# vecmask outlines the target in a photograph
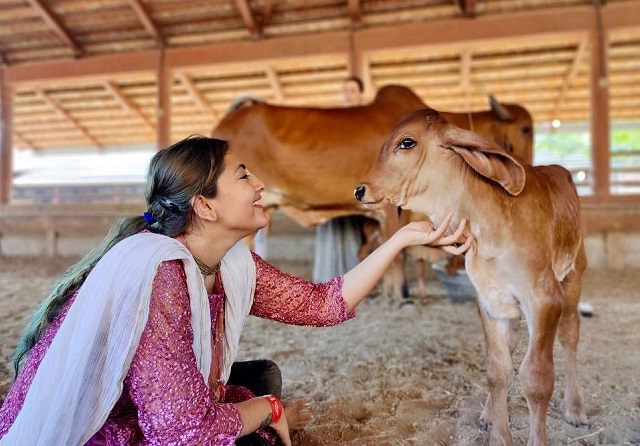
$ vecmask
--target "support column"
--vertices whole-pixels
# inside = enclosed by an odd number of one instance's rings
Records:
[[[13,159],[12,155],[13,145],[12,137],[13,131],[13,91],[5,80],[5,64],[0,67],[0,98],[1,104],[0,119],[1,123],[0,130],[0,205],[8,204],[10,196],[12,184],[13,166]]]
[[[592,147],[592,160],[594,172],[594,181],[593,192],[596,197],[606,197],[610,195],[610,108],[609,81],[607,73],[607,35],[602,26],[602,21],[600,5],[596,5],[596,28],[591,34],[590,39],[591,43],[590,108],[590,124]]]
[[[349,72],[349,76],[354,76],[362,78],[362,74],[363,61],[361,52],[356,49],[354,39],[354,35],[352,30],[349,34],[349,51],[347,63],[347,67]]]
[[[161,49],[159,57],[159,62],[157,74],[157,112],[156,133],[157,149],[166,148],[171,142],[171,98],[172,72],[167,67],[165,61],[165,50]]]

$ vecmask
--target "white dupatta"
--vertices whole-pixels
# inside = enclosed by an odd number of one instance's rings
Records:
[[[148,318],[153,280],[162,261],[180,259],[184,265],[190,299],[191,321],[194,335],[193,348],[198,369],[207,385],[211,364],[211,321],[207,295],[203,279],[191,254],[180,242],[168,237],[151,233],[140,233],[121,241],[105,254],[87,277],[44,357],[35,375],[16,420],[0,442],[0,446],[17,445],[41,446],[60,445],[69,446],[85,444],[103,425],[121,394],[124,381]],[[227,298],[225,308],[225,351],[223,369],[223,382],[228,379],[230,368],[237,354],[240,335],[245,318],[251,308],[255,287],[255,265],[247,246],[241,241],[232,247],[222,260],[221,273]]]

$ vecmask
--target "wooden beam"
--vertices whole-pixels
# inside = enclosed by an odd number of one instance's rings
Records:
[[[376,92],[375,86],[373,82],[369,60],[363,56],[362,59],[362,67],[360,77],[363,82],[364,86],[364,97],[374,98]]]
[[[357,28],[362,27],[362,11],[361,4],[360,0],[348,0],[348,5],[349,13],[351,20],[351,24],[352,28]]]
[[[185,74],[186,73],[182,73],[177,75],[178,78],[182,83],[185,87],[189,95],[196,104],[201,110],[210,114],[214,120],[218,118],[218,114],[213,108],[210,103],[203,94],[199,91],[192,78]]]
[[[355,50],[368,52],[417,46],[428,49],[446,47],[472,50],[489,42],[499,42],[508,39],[539,37],[583,36],[593,30],[596,16],[592,7],[576,6],[563,8],[560,15],[557,8],[523,13],[511,13],[470,19],[455,19],[407,24],[400,26],[375,27],[354,31]],[[240,41],[171,49],[166,50],[167,64],[170,69],[185,69],[195,67],[208,67],[252,63],[277,63],[282,60],[327,55],[343,56],[349,52],[349,32],[328,32],[310,35],[279,37],[254,41]],[[40,83],[67,82],[72,83],[79,79],[92,78],[102,80],[118,75],[139,72],[154,73],[158,67],[159,50],[110,55],[87,57],[79,60],[22,64],[7,67],[6,80],[13,85],[36,85]],[[619,2],[605,5],[602,9],[603,23],[608,31],[640,26],[640,2]]]
[[[472,61],[473,53],[468,50],[463,50],[460,55],[460,88],[465,96],[466,107],[468,110],[471,106],[471,79]]]
[[[468,18],[472,18],[476,16],[475,5],[475,0],[453,0],[458,6],[463,15]]]
[[[361,51],[358,51],[355,46],[354,38],[354,34],[353,32],[349,34],[349,48],[347,62],[347,67],[349,76],[354,76],[362,78],[362,72],[361,74],[363,56]]]
[[[79,57],[83,55],[83,50],[64,27],[42,3],[41,0],[26,0],[38,13],[40,16],[47,24],[71,49],[75,57]]]
[[[261,26],[262,30],[270,23],[272,16],[275,0],[265,0],[262,11],[261,22]]]
[[[121,90],[116,84],[111,81],[105,81],[104,84],[105,89],[116,99],[124,110],[133,115],[135,115],[142,119],[145,124],[153,131],[155,130],[155,126],[146,115],[142,112],[140,108],[124,95]]]
[[[590,5],[562,8],[562,15],[557,8],[482,16],[470,20],[466,18],[459,18],[434,21],[410,23],[400,26],[388,26],[362,29],[355,33],[356,48],[369,52],[402,48],[420,47],[425,48],[445,48],[455,50],[468,49],[474,51],[488,44],[503,41],[507,39],[517,39],[583,36],[594,28],[595,20],[595,11]],[[640,25],[640,2],[623,2],[605,5],[602,9],[603,22],[608,30]]]
[[[27,138],[21,133],[17,130],[14,129],[14,136],[16,139],[18,143],[20,143],[28,148],[32,149],[36,149],[38,148],[31,140]]]
[[[166,60],[166,54],[163,49],[160,53],[159,63],[156,71],[157,79],[157,116],[156,141],[158,150],[169,146],[171,139],[171,99],[172,71],[167,67]]]
[[[147,31],[153,38],[158,48],[163,48],[165,45],[164,39],[160,31],[156,25],[148,12],[142,4],[140,0],[127,0],[137,17],[143,25]]]
[[[10,86],[5,79],[5,74],[6,66],[0,67],[0,205],[8,204],[11,193],[13,170],[13,158],[12,154],[13,148],[13,143],[12,139],[13,131],[13,92]]]
[[[599,0],[596,0],[596,15],[595,19],[596,25],[594,30],[591,34],[591,57],[590,84],[591,140],[592,162],[594,171],[593,192],[596,197],[606,197],[610,195],[610,103],[609,84],[606,69],[607,54],[606,39],[606,32],[602,27]]]
[[[471,87],[471,73],[472,59],[473,55],[471,51],[467,50],[462,50],[460,56],[460,87],[464,92],[469,91]]]
[[[281,83],[280,83],[277,72],[275,70],[271,65],[266,68],[266,74],[274,94],[276,101],[280,103],[283,103],[285,99]]]
[[[75,85],[79,82],[86,82],[99,83],[106,78],[111,78],[121,75],[129,75],[139,73],[154,73],[158,65],[159,51],[142,51],[141,52],[89,57],[71,61],[61,61],[14,65],[7,68],[6,80],[13,85],[27,88],[40,87],[47,83],[67,84],[71,86]]]
[[[248,62],[269,64],[293,58],[303,58],[322,55],[337,55],[342,56],[349,50],[348,32],[329,32],[320,34],[263,39],[255,41],[238,41],[209,45],[170,49],[166,49],[166,64],[173,69],[179,68],[208,67],[219,65],[245,64]]]
[[[578,69],[589,46],[589,41],[588,37],[584,37],[580,42],[576,51],[570,67],[566,75],[564,76],[563,81],[554,106],[554,114],[556,117],[559,113],[565,97],[571,85],[577,74]]]
[[[262,29],[258,24],[254,16],[250,6],[247,0],[235,0],[236,5],[249,32],[254,37],[262,35]]]
[[[40,89],[35,89],[36,96],[37,96],[49,106],[55,110],[62,118],[68,121],[78,130],[79,130],[86,139],[97,148],[101,148],[101,144],[89,133],[87,129],[82,126],[71,114],[50,98],[44,91]]]

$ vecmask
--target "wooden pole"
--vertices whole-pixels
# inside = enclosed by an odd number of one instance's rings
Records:
[[[157,142],[157,149],[159,150],[169,146],[171,139],[171,96],[172,74],[167,68],[165,61],[165,51],[161,49],[157,74],[157,122],[156,126]]]
[[[602,20],[599,0],[595,0],[597,28],[591,33],[591,65],[590,88],[591,115],[590,119],[592,147],[592,158],[594,173],[594,179],[593,192],[596,197],[605,197],[610,196],[610,109],[609,80],[607,74],[606,33],[602,26]]]
[[[1,107],[0,118],[1,122],[0,131],[0,205],[8,204],[10,196],[12,184],[13,166],[12,152],[13,148],[12,136],[13,132],[13,92],[5,79],[5,67],[3,64],[0,68],[0,95]]]

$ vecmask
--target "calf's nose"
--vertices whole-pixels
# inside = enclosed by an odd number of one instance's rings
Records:
[[[363,198],[365,194],[365,186],[363,185],[358,185],[355,189],[354,193],[355,197],[358,201],[362,201]]]

